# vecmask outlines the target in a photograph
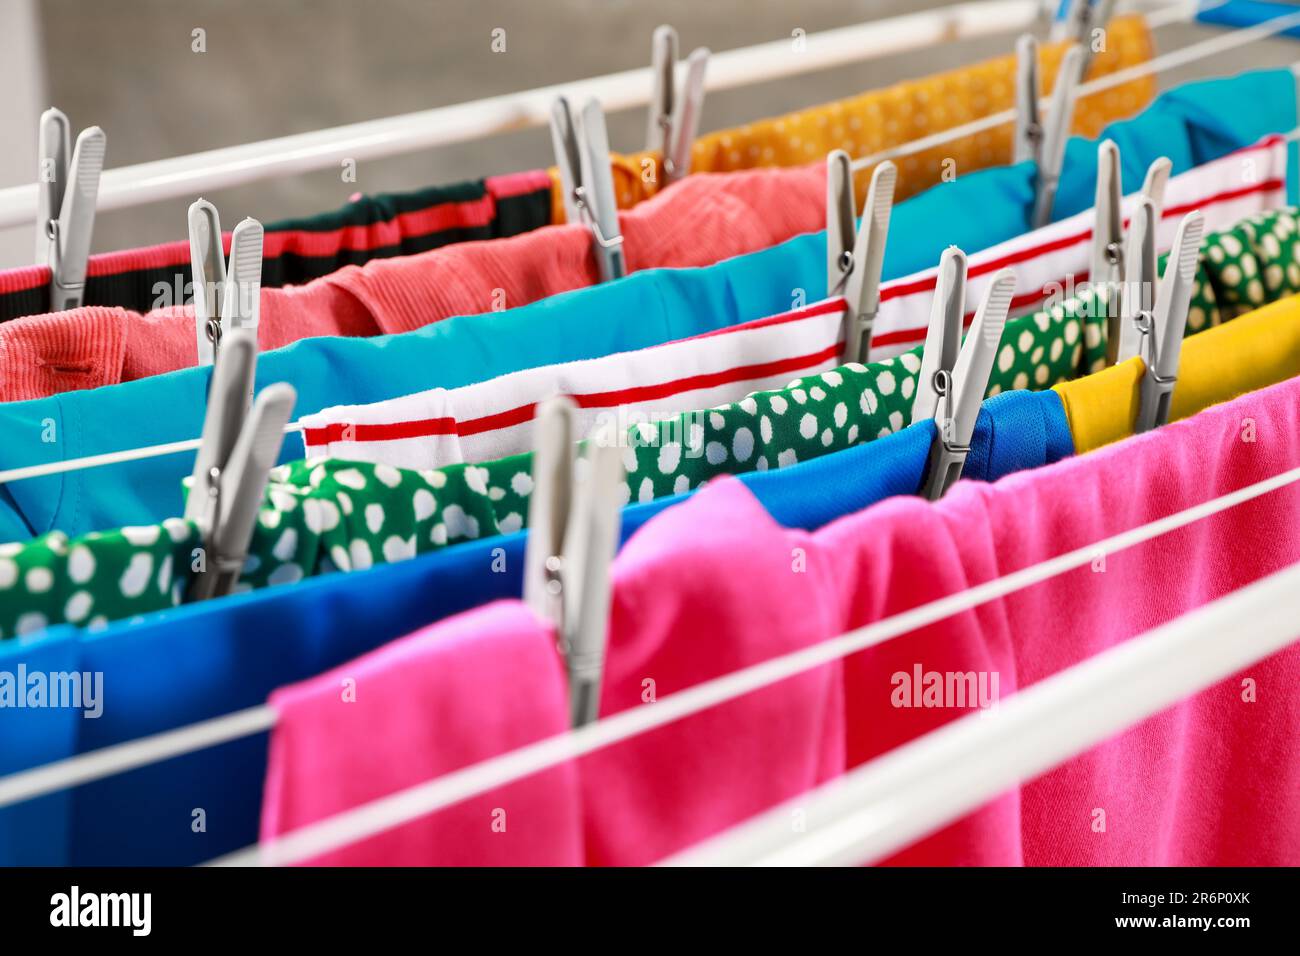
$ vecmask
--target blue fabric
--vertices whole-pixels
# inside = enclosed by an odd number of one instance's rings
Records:
[[[638,348],[787,310],[796,284],[809,302],[825,296],[824,233],[815,233],[704,269],[650,270],[613,283],[561,295],[519,309],[443,321],[413,332],[370,339],[316,338],[259,357],[258,385],[287,380],[298,390],[297,416],[337,404],[372,402],[436,386],[456,387],[519,369]],[[192,369],[130,383],[31,402],[0,405],[0,470],[191,438],[200,432],[208,370]],[[1163,94],[1138,118],[1111,124],[1103,133],[1120,144],[1124,182],[1140,183],[1151,160],[1167,154],[1176,174],[1296,124],[1295,80],[1289,70],[1275,70],[1189,84]],[[180,509],[179,481],[192,470],[192,454],[180,454],[23,481],[0,488],[0,541],[21,539],[56,528],[73,535],[128,524],[153,523]],[[961,175],[899,205],[893,215],[883,274],[891,279],[932,266],[949,243],[974,252],[1028,231],[1032,199],[1032,168],[1028,163]],[[1092,206],[1095,181],[1096,141],[1070,140],[1054,213],[1060,219]],[[289,436],[281,460],[301,455],[298,438]]]
[[[1257,25],[1265,21],[1300,12],[1300,8],[1293,4],[1276,2],[1261,2],[1261,0],[1228,0],[1221,5],[1201,10],[1197,13],[1197,19],[1202,23],[1235,28],[1244,28]],[[1276,35],[1300,38],[1300,25],[1282,31]]]
[[[102,717],[90,720],[68,710],[0,710],[0,775],[262,704],[273,689],[318,674],[443,617],[520,593],[526,531],[451,548],[424,557],[363,572],[322,576],[302,583],[184,607],[85,634],[65,627],[25,641],[0,644],[0,674],[18,669],[102,672],[105,699]],[[0,810],[0,864],[189,865],[239,848],[257,839],[268,736],[261,734]],[[881,439],[784,469],[741,477],[780,524],[810,530],[890,496],[919,491],[936,426],[926,420]],[[984,403],[964,476],[986,480],[1069,456],[1074,450],[1059,397],[1049,392],[1011,392]],[[657,513],[685,499],[683,495],[625,508],[622,531],[625,539]],[[195,809],[203,810],[204,831],[193,831]]]

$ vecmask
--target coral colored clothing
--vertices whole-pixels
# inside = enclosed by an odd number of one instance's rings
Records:
[[[1169,419],[1174,422],[1209,406],[1300,374],[1300,297],[1294,295],[1183,341]],[[1094,375],[1053,386],[1060,395],[1079,454],[1132,435],[1140,403],[1140,383],[1146,368],[1143,358],[1135,357]]]
[[[545,171],[533,171],[402,193],[357,196],[339,210],[314,216],[266,224],[261,279],[264,289],[302,284],[348,265],[360,265],[372,259],[416,254],[454,243],[512,236],[550,224],[550,179]],[[83,305],[115,307],[142,312],[190,298],[185,286],[192,282],[190,245],[185,240],[156,246],[89,256]],[[49,312],[51,272],[47,265],[0,271],[0,321]],[[222,246],[228,255],[230,234],[225,233]]]
[[[279,717],[271,738],[261,831],[264,839],[569,729],[566,679],[553,631],[521,603],[502,601],[433,625],[303,683],[280,689],[269,698]],[[583,861],[582,809],[575,765],[563,764],[488,794],[473,798],[307,862],[316,865],[374,866],[577,865]]]
[[[1016,56],[1008,55],[735,128],[698,136],[692,147],[691,173],[726,171],[767,166],[793,166],[822,161],[830,150],[843,149],[856,159],[1014,107]],[[895,198],[900,201],[940,182],[943,169],[952,168],[958,175],[1011,161],[1011,126],[1007,123],[992,130],[965,136],[901,159]],[[1076,101],[1072,130],[1076,135],[1095,137],[1108,122],[1136,114],[1150,102],[1156,91],[1155,79],[1149,75]],[[1152,38],[1143,17],[1132,16],[1113,19],[1106,28],[1106,50],[1094,55],[1087,78],[1094,79],[1149,61],[1153,54]],[[616,201],[626,209],[655,194],[661,183],[656,152],[611,156]],[[1045,95],[1051,91],[1067,44],[1059,43],[1041,47],[1038,62]],[[566,221],[558,171],[552,168],[554,222]],[[865,201],[871,170],[866,168],[854,175],[858,205]]]
[[[453,316],[499,311],[597,282],[590,231],[578,225],[537,230],[505,240],[456,244],[419,255],[372,261],[363,267],[347,267],[301,287],[262,290],[257,338],[263,350],[279,348],[313,335],[369,336],[405,332]],[[690,178],[653,203],[621,215],[629,270],[709,265],[723,258],[763,249],[824,222],[824,169],[811,167],[799,170],[757,170],[734,175]],[[193,306],[175,306],[143,314],[124,309],[92,307],[0,323],[0,401],[24,400],[146,377],[193,366],[197,362]]]

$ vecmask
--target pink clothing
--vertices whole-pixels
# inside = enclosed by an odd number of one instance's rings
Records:
[[[1300,523],[1300,485],[1292,484],[1212,517],[1008,596],[590,754],[532,791],[529,779],[470,803],[457,824],[417,836],[333,854],[329,862],[576,862],[623,865],[652,863],[955,719],[1299,560]],[[601,717],[648,705],[710,678],[799,649],[1173,513],[1294,467],[1300,460],[1300,379],[1293,379],[1102,450],[988,484],[961,481],[940,503],[896,497],[810,533],[781,528],[740,481],[724,478],[645,524],[616,558]],[[1300,645],[1293,645],[1010,792],[885,862],[912,865],[1300,865]],[[263,832],[267,837],[564,728],[563,677],[544,630],[514,604],[499,604],[443,623],[273,699],[283,716],[274,733]],[[470,828],[509,797],[514,816],[559,815],[558,800],[581,815],[581,850],[572,833],[513,858]],[[358,674],[358,694],[380,703],[372,714],[337,703],[339,681]],[[502,651],[513,629],[526,635],[534,656]],[[926,694],[934,674],[948,696]]]
[[[563,731],[568,727],[567,683],[551,630],[519,602],[499,602],[424,629],[311,680],[279,690],[269,700],[281,715],[272,734],[261,833],[264,839]],[[310,861],[330,865],[573,865],[582,863],[581,807],[575,767],[564,764]]]
[[[943,865],[1300,865],[1300,696],[1300,646],[1294,646],[1138,725],[897,855],[892,863]],[[1155,520],[1300,464],[1300,381],[1294,379],[1108,448],[989,484],[961,483],[938,504],[898,497],[821,529],[809,558],[834,579],[842,604],[838,630],[850,630]],[[1142,545],[1105,556],[1084,567],[853,656],[844,662],[849,767],[867,760],[969,711],[955,707],[895,706],[917,700],[915,674],[998,676],[998,692],[1005,696],[1299,560],[1300,535],[1277,532],[1300,521],[1300,486],[1292,485]],[[762,510],[751,502],[750,529],[762,524]],[[1252,441],[1242,440],[1247,421],[1254,430]],[[775,580],[753,590],[779,587]]]
[[[454,244],[412,256],[374,260],[363,266],[349,266],[303,286],[262,290],[258,337],[262,350],[278,348],[307,337],[327,335],[364,336],[405,332],[449,317],[515,307],[558,293],[594,284],[598,279],[588,228],[559,224],[508,238]],[[629,272],[657,267],[702,266],[767,247],[825,225],[825,168],[813,166],[691,176],[620,216]],[[117,383],[193,366],[197,360],[192,306],[173,306],[142,314],[118,308],[92,307],[0,323],[0,401],[34,399],[66,391]]]
[[[600,712],[602,718],[675,694],[693,685],[814,644],[835,628],[833,595],[825,578],[790,573],[796,552],[811,536],[783,531],[736,480],[716,498],[710,489],[652,520],[628,541],[615,562],[610,626]],[[843,681],[836,661],[588,755],[581,762],[587,860],[590,865],[647,865],[837,776],[844,770]],[[754,547],[749,512],[774,532],[766,547]],[[737,516],[728,503],[738,498],[747,508]],[[761,582],[779,582],[778,589],[765,588]]]

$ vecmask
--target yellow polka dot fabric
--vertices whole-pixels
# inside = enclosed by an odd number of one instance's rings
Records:
[[[692,151],[692,172],[711,172],[823,162],[829,151],[842,148],[856,159],[1014,107],[1015,54],[778,117],[698,137]],[[901,159],[894,199],[899,202],[939,182],[947,169],[957,175],[1011,162],[1012,125],[1008,125],[961,138]],[[1078,100],[1071,130],[1076,134],[1094,138],[1108,122],[1138,114],[1156,94],[1156,81],[1150,75]],[[1105,76],[1152,58],[1152,37],[1142,16],[1116,17],[1105,31],[1105,49],[1093,55],[1088,78]],[[653,195],[660,186],[657,156],[651,152],[611,157],[619,208],[628,208]],[[1052,89],[1066,43],[1040,47],[1040,73],[1046,93]],[[557,169],[552,169],[553,222],[564,222],[563,200]],[[871,169],[857,173],[855,185],[859,206],[865,199]]]
[[[1178,377],[1172,397],[1170,420],[1175,421],[1257,389],[1273,385],[1300,374],[1300,296],[1291,296],[1184,340],[1180,356]],[[1087,452],[1132,435],[1140,402],[1140,381],[1146,368],[1141,358],[1135,357],[1101,372],[1054,386],[1063,403],[1077,453]]]

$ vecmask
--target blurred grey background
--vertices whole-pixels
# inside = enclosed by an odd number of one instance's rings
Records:
[[[74,129],[97,123],[108,133],[108,166],[113,167],[496,95],[646,65],[652,30],[661,22],[676,26],[684,52],[702,44],[718,51],[789,36],[796,27],[810,32],[947,5],[943,0],[482,0],[0,0],[0,83],[7,85],[0,112],[8,133],[0,142],[0,186],[31,181],[34,175],[36,116],[49,104],[67,112]],[[547,130],[534,129],[359,165],[357,183],[343,183],[336,168],[210,193],[228,224],[250,214],[265,221],[332,209],[354,192],[396,190],[549,165],[553,158]],[[869,60],[865,63],[708,95],[701,129],[721,128],[1011,51],[1015,37],[1007,34]],[[101,214],[94,231],[96,252],[184,238],[187,198]],[[1291,63],[1300,58],[1300,43],[1274,39],[1160,75],[1162,89],[1190,78]],[[616,150],[643,147],[645,111],[630,110],[610,115],[610,140]],[[1156,32],[1157,50],[1167,52],[1219,32],[1213,28],[1179,23]],[[0,267],[31,262],[31,231],[19,230],[0,244]],[[506,29],[507,53],[495,55],[489,47],[494,28]],[[207,52],[191,52],[191,30],[206,29]]]

